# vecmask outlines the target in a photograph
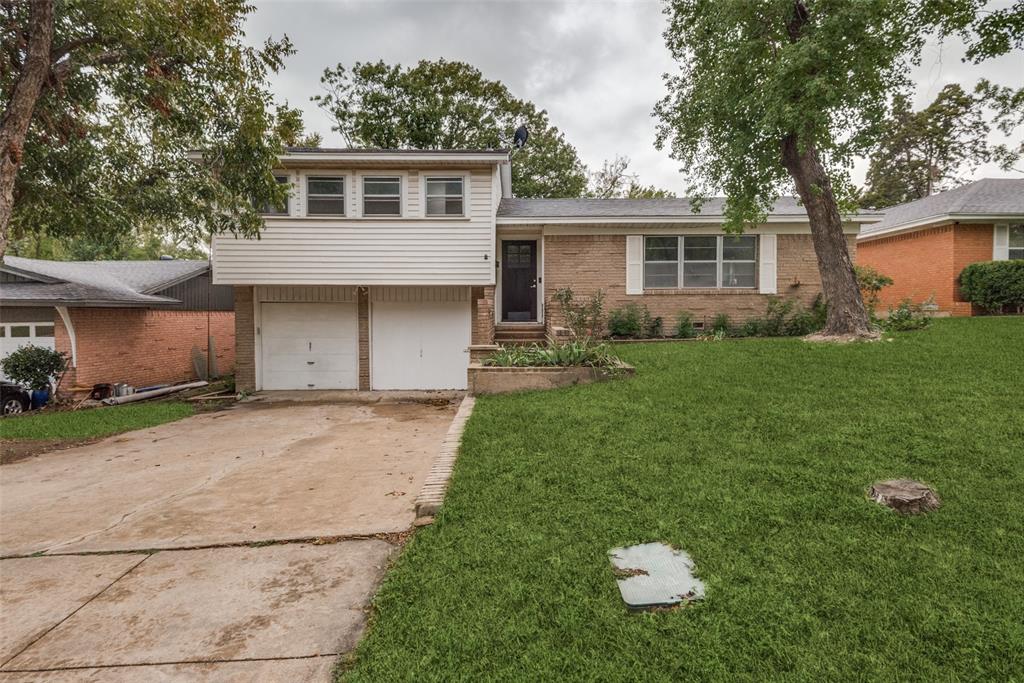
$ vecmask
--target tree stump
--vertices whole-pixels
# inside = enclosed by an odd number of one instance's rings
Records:
[[[936,493],[931,488],[920,482],[906,479],[880,481],[871,486],[868,493],[870,498],[880,504],[891,508],[903,514],[910,515],[919,514],[935,510],[940,506],[941,502]]]

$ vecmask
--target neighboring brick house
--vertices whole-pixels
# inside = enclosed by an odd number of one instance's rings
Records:
[[[771,296],[797,299],[808,305],[822,291],[806,213],[794,198],[781,198],[764,222],[736,238],[723,233],[722,199],[710,199],[698,213],[687,199],[627,200],[552,200],[511,198],[511,159],[507,150],[386,150],[291,148],[282,153],[277,176],[291,191],[287,205],[267,212],[259,240],[217,235],[212,248],[214,283],[235,287],[237,358],[236,382],[241,389],[465,389],[469,361],[491,352],[497,342],[513,339],[541,339],[562,321],[550,298],[558,288],[569,286],[581,297],[603,289],[609,309],[631,302],[644,303],[671,331],[681,311],[692,313],[699,324],[723,312],[736,323],[763,313]],[[861,225],[880,218],[872,213],[843,218],[851,253]]]
[[[871,267],[893,279],[894,284],[882,290],[880,297],[882,306],[895,306],[907,298],[917,304],[932,298],[940,311],[956,316],[969,316],[978,312],[959,295],[958,277],[966,266],[975,262],[1024,258],[1024,179],[983,179],[961,187],[887,209],[883,220],[865,228],[858,238],[857,264]]]
[[[208,262],[178,260],[66,262],[40,260],[6,256],[0,268],[0,350],[4,355],[28,342],[65,352],[70,366],[61,383],[61,390],[87,389],[98,383],[126,383],[137,387],[195,379],[194,349],[207,356],[208,336],[213,338],[216,368],[221,375],[234,371],[234,320],[232,288],[211,285]]]

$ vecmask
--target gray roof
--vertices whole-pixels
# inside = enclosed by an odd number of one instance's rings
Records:
[[[7,282],[0,287],[0,301],[9,305],[47,304],[54,305],[139,306],[156,306],[179,303],[176,299],[153,294],[205,272],[209,266],[208,261],[174,260],[140,261],[82,261],[64,262],[6,256],[2,264],[5,269],[23,276],[40,278],[37,282]]]
[[[937,222],[952,216],[1024,216],[1024,179],[982,179],[960,187],[886,209],[883,220],[865,228],[861,233],[862,238],[879,233],[890,232],[917,224],[923,225],[932,219]]]
[[[610,218],[637,219],[649,218],[722,217],[725,201],[725,197],[712,197],[705,200],[699,212],[695,210],[690,198],[640,199],[596,199],[592,198],[576,199],[502,199],[497,214],[499,218],[558,218],[562,219],[575,218],[581,219]],[[773,217],[790,217],[806,220],[807,213],[796,197],[781,197],[775,203],[769,215]]]

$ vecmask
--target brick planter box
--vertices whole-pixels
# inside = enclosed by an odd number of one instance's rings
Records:
[[[471,363],[468,370],[468,391],[472,394],[495,394],[531,390],[543,390],[590,383],[635,375],[635,368],[623,363],[618,370],[612,371],[606,369],[587,367],[501,367],[487,366],[477,363]]]

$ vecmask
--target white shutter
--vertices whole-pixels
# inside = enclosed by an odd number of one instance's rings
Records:
[[[777,236],[773,234],[764,234],[759,236],[760,257],[759,264],[759,293],[770,294],[777,294]]]
[[[993,260],[1009,260],[1009,225],[1005,224],[998,224],[994,226],[993,247]]]
[[[644,239],[642,235],[626,235],[626,294],[634,295],[643,294],[643,267]]]

